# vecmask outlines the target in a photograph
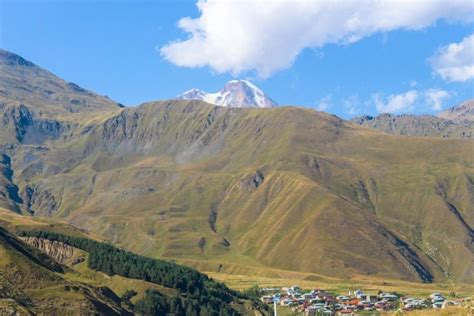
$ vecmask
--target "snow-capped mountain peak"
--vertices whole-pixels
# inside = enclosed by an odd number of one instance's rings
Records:
[[[185,92],[177,97],[178,99],[189,100],[201,100],[213,104],[229,107],[252,107],[267,108],[277,106],[276,102],[270,98],[260,89],[252,83],[246,80],[232,80],[227,82],[223,89],[215,93],[209,93],[196,89],[192,89]]]

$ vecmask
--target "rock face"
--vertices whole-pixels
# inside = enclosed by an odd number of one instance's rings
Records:
[[[191,89],[180,95],[177,98],[181,100],[200,100],[212,104],[228,107],[253,107],[264,108],[275,107],[277,104],[260,89],[250,82],[245,80],[232,80],[227,83],[222,90],[216,93],[209,93],[196,89]]]
[[[0,206],[5,207],[19,213],[20,209],[19,204],[23,204],[23,201],[19,194],[19,190],[17,186],[13,180],[13,172],[11,164],[11,159],[8,155],[0,153]]]
[[[257,189],[263,182],[265,178],[262,172],[258,170],[253,173],[249,175],[248,175],[243,179],[242,179],[240,183],[240,187],[243,189]]]
[[[39,250],[53,258],[57,261],[63,264],[68,265],[73,265],[84,261],[85,257],[83,252],[75,248],[61,242],[57,241],[53,241],[41,238],[31,237],[21,237],[20,239]]]
[[[365,116],[357,117],[351,120],[355,124],[379,130],[389,134],[413,136],[440,137],[445,138],[468,139],[474,138],[474,121],[463,120],[457,121],[429,115],[423,115],[419,116],[402,114],[403,115],[386,114],[382,114],[376,117],[370,116]]]
[[[23,104],[15,105],[17,104],[4,105],[0,104],[0,109],[3,110],[1,114],[0,128],[10,131],[9,135],[12,140],[25,144],[41,144],[49,140],[55,140],[62,136],[65,131],[70,129],[69,125],[57,120],[44,118],[40,117],[37,111]]]
[[[474,100],[467,100],[461,104],[448,109],[438,114],[437,116],[441,118],[451,120],[456,122],[469,121],[474,121]]]

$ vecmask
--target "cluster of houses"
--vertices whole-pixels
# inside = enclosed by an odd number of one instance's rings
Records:
[[[461,304],[461,301],[452,300],[448,300],[439,293],[432,293],[428,299],[417,299],[409,297],[402,297],[398,295],[390,293],[379,293],[371,295],[367,294],[360,290],[348,293],[348,295],[337,295],[331,294],[322,289],[314,289],[308,292],[303,292],[301,288],[295,285],[291,287],[277,288],[268,288],[262,289],[264,295],[260,298],[263,303],[274,305],[275,310],[282,306],[292,308],[294,312],[300,312],[307,316],[316,315],[353,315],[365,311],[390,311],[399,310],[408,311],[417,309],[438,308]]]

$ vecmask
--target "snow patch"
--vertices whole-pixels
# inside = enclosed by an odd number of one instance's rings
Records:
[[[208,103],[226,107],[250,107],[267,108],[276,106],[277,104],[255,85],[249,81],[245,80],[230,80],[221,91],[214,93],[209,93],[196,89],[191,89],[178,96],[178,99],[191,100],[201,100]]]

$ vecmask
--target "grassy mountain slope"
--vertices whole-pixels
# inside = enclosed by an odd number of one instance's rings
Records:
[[[67,82],[33,63],[13,53],[0,49],[0,128],[2,132],[0,136],[1,144],[40,144],[66,136],[76,128],[82,122],[92,121],[110,112],[117,111],[123,106],[107,98],[85,89],[71,82]]]
[[[3,206],[18,212],[63,220],[89,230],[127,249],[150,256],[202,262],[219,262],[222,271],[235,264],[254,267],[270,267],[336,276],[369,275],[416,281],[448,280],[474,282],[473,228],[474,224],[474,142],[470,140],[395,136],[353,125],[334,116],[303,108],[243,109],[217,107],[198,101],[165,101],[145,104],[134,108],[89,108],[87,112],[76,113],[65,110],[49,116],[47,103],[41,116],[27,114],[43,109],[42,103],[35,109],[28,105],[21,111],[2,108],[3,121],[1,132],[4,175],[0,182]],[[16,201],[9,196],[13,192],[19,196]]]
[[[46,70],[19,56],[13,53],[0,49],[0,81],[1,85],[0,94],[0,102],[7,103],[13,102],[17,103],[26,104],[35,107],[40,107],[42,112],[55,116],[66,113],[75,113],[93,110],[115,109],[119,105],[106,97],[100,96],[95,93],[82,88],[76,84],[64,81]]]
[[[56,141],[54,151],[35,152],[36,158],[24,164],[24,157],[31,154],[30,148],[17,148],[15,152],[19,188],[23,192],[30,192],[30,210],[38,215],[58,217],[87,228],[131,250],[153,256],[195,259],[221,258],[223,264],[240,260],[250,265],[260,265],[340,276],[347,274],[372,274],[404,279],[429,281],[447,277],[472,282],[473,263],[460,258],[472,258],[473,197],[472,180],[473,176],[472,141],[429,139],[390,136],[361,128],[356,128],[333,116],[292,107],[267,110],[249,109],[228,109],[210,106],[200,102],[170,101],[126,109],[62,142]]]

